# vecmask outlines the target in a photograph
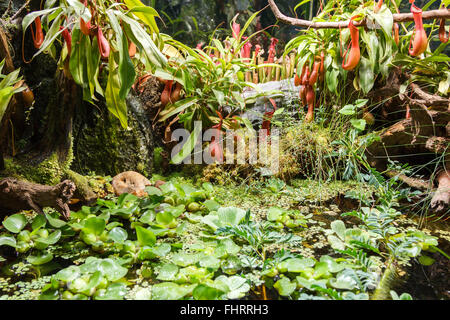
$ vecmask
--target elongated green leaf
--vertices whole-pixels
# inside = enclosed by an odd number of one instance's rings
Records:
[[[128,37],[139,47],[139,49],[144,51],[147,57],[151,64],[162,67],[167,64],[167,59],[161,52],[155,44],[152,38],[140,25],[137,21],[123,14],[118,14],[118,17],[123,20],[123,27],[126,32]]]
[[[116,35],[117,47],[116,49],[119,51],[119,65],[120,87],[119,95],[121,99],[125,99],[129,92],[134,82],[136,75],[135,69],[128,52],[128,43],[127,39],[124,34],[116,17],[113,10],[109,9],[107,12],[111,25]]]
[[[57,17],[58,18],[55,18],[50,28],[46,34],[43,42],[40,48],[33,56],[33,58],[37,56],[49,48],[52,43],[56,40],[56,38],[60,36],[63,31],[64,30],[58,30],[61,25],[61,21],[63,17],[64,12],[60,12]]]
[[[26,15],[22,21],[22,30],[26,30],[34,21],[36,18],[44,15],[49,14],[57,10],[57,9],[61,10],[60,8],[56,7],[57,8],[53,8],[37,11],[33,11]]]
[[[375,82],[375,77],[370,61],[366,58],[362,56],[360,61],[359,74],[359,84],[364,93],[367,94],[372,88]]]
[[[105,93],[105,96],[108,109],[112,114],[118,118],[123,128],[128,128],[127,119],[127,108],[126,101],[120,98],[119,91],[120,93],[120,87],[119,70],[114,58],[114,53],[111,51],[109,58],[109,74],[108,81]]]
[[[75,82],[83,88],[86,88],[88,85],[88,78],[87,71],[86,54],[89,50],[88,37],[85,37],[79,29],[74,29],[72,33],[72,49],[69,64],[69,69],[73,78]]]
[[[201,132],[201,126],[195,126],[193,131],[188,139],[181,149],[181,151],[172,158],[171,163],[175,164],[179,164],[180,163],[188,156],[189,156],[194,148],[199,136],[200,136]]]
[[[84,99],[92,103],[92,100],[96,100],[95,95],[95,90],[103,95],[103,90],[102,90],[98,81],[99,66],[100,58],[100,54],[99,52],[97,38],[95,37],[92,42],[87,36],[86,60],[86,67],[88,86],[87,90],[89,93],[89,97],[86,95],[84,95]],[[100,91],[97,89],[100,88]]]
[[[10,100],[14,93],[14,88],[12,87],[5,87],[7,88],[0,89],[0,123],[2,119]]]
[[[129,10],[151,28],[152,32],[159,33],[159,29],[156,23],[155,17],[159,17],[158,13],[155,9],[151,7],[145,6],[138,0],[124,0],[125,4],[132,10]]]
[[[259,14],[262,11],[258,11],[253,14],[250,17],[246,22],[244,26],[241,30],[239,36],[239,42],[240,42],[242,38],[245,33],[245,32],[253,21]]]
[[[184,110],[197,103],[199,99],[192,97],[182,100],[181,100],[171,106],[173,106],[173,109],[168,110],[164,110],[160,113],[160,117],[159,121],[161,122],[166,120],[172,116],[176,114],[178,114]]]

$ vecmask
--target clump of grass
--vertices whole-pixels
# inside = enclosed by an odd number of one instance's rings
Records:
[[[314,179],[327,179],[332,168],[332,164],[326,156],[333,151],[331,144],[331,137],[330,130],[322,127],[314,123],[299,122],[298,124],[284,129],[280,141],[279,170],[278,177],[286,181],[290,181],[293,177],[306,177]]]

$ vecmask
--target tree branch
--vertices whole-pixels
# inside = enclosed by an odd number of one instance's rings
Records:
[[[317,22],[289,17],[283,14],[276,5],[274,0],[268,0],[270,6],[272,11],[277,19],[283,23],[299,27],[311,28],[315,29],[332,28],[336,29],[339,28],[348,28],[349,20],[344,21],[330,22]],[[450,18],[450,9],[444,9],[424,11],[422,15],[423,19],[426,20],[431,19]],[[397,14],[393,14],[393,22],[400,22],[413,21],[413,13],[399,13]],[[354,21],[354,26],[363,26],[367,24],[365,19],[361,21]]]

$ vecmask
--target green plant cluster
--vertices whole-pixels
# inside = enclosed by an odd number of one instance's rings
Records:
[[[5,64],[5,60],[0,61],[0,121],[1,121],[8,105],[11,99],[14,94],[24,90],[26,88],[18,86],[19,82],[22,77],[19,77],[20,69],[16,70],[12,72],[7,75],[3,75],[2,72]]]

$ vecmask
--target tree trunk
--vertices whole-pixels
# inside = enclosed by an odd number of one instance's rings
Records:
[[[38,154],[31,159],[39,159],[43,156],[47,157],[56,152],[60,165],[68,161],[72,146],[72,126],[74,114],[76,106],[82,103],[77,85],[75,84],[73,80],[66,77],[63,72],[57,72],[57,86],[54,98],[50,100],[49,104],[46,111],[46,122],[40,134],[41,136],[37,143],[33,146],[34,152]]]

